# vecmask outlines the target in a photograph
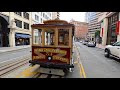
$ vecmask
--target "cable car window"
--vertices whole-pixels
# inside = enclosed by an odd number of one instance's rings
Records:
[[[59,29],[58,32],[58,45],[63,45],[68,46],[69,44],[69,29]]]
[[[34,32],[33,37],[33,44],[40,45],[42,45],[42,39],[41,34],[42,36],[41,31],[40,29],[34,29],[33,34]]]
[[[45,30],[45,45],[55,45],[55,31],[52,29],[49,29]]]

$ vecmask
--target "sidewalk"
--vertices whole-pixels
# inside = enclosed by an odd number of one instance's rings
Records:
[[[29,45],[23,45],[25,46],[21,46],[9,47],[0,47],[0,53],[11,51],[16,50],[27,48],[32,47]]]
[[[96,44],[96,47],[101,49],[105,49],[105,46],[104,46],[100,44]]]

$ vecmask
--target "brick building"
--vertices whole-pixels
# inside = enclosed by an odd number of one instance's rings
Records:
[[[88,23],[84,22],[82,22],[71,20],[70,23],[75,25],[75,38],[79,40],[82,39],[87,39],[88,29]]]

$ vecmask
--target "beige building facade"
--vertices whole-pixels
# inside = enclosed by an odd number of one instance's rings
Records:
[[[52,12],[32,12],[32,23],[35,24],[41,24],[46,20],[51,20],[52,18]]]
[[[0,47],[11,47],[23,45],[31,45],[31,27],[32,21],[31,16],[31,12],[0,12]]]
[[[111,44],[111,45],[117,41],[120,41],[120,27],[118,30],[117,29],[118,33],[116,31],[117,27],[117,22],[119,22],[120,20],[120,13],[118,12],[104,12],[104,13],[100,18],[99,16],[98,22],[103,23],[102,25],[101,23],[101,30],[100,34],[102,35],[100,35],[102,39],[102,43],[101,43],[103,46]],[[120,25],[119,23],[119,28],[120,26]]]
[[[60,17],[60,13],[58,12],[52,12],[52,19],[55,19]]]
[[[98,22],[98,18],[104,13],[102,12],[86,12],[85,19],[88,24],[88,37],[90,41],[95,41],[95,32],[98,30],[100,30],[100,23]]]

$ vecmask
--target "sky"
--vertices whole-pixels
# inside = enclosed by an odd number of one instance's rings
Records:
[[[71,19],[75,20],[76,21],[85,22],[85,12],[60,12],[60,18],[61,20],[65,20],[69,22]]]

